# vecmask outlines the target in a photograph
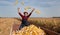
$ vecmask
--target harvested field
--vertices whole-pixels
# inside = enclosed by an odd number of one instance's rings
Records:
[[[60,33],[60,18],[29,18],[29,20],[28,20],[31,24],[38,25],[51,30],[56,32]],[[9,35],[10,33],[11,27],[13,24],[17,24],[20,25],[21,23],[20,19],[18,18],[0,18],[0,35]],[[17,28],[18,30],[18,25]]]

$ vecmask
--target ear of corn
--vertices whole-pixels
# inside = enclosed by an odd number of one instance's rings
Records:
[[[26,12],[28,10],[32,8],[29,6],[27,6],[24,8]]]
[[[16,0],[15,5],[19,4],[18,3],[18,0]]]
[[[40,14],[40,10],[35,10],[35,13]]]
[[[24,2],[21,2],[21,5],[24,5]]]
[[[42,34],[45,35],[45,32],[41,29],[36,27],[37,26],[31,25],[26,27],[25,27],[20,30],[19,29],[19,33],[18,31],[17,34],[22,35],[42,35]],[[17,35],[14,33],[13,33],[13,34]],[[43,33],[44,33],[44,34],[43,34]]]

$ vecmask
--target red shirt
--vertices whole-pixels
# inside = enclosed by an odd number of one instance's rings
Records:
[[[27,16],[25,16],[20,13],[19,14],[22,18],[22,20],[28,20],[28,19],[32,13],[32,12]]]

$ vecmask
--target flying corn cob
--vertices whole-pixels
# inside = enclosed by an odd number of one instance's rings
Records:
[[[21,2],[21,5],[24,5],[24,2]]]
[[[18,0],[16,0],[15,4],[13,5],[17,5],[18,4]]]
[[[35,10],[35,13],[40,14],[40,10]]]
[[[29,6],[27,6],[24,8],[26,12],[28,10],[32,8]]]

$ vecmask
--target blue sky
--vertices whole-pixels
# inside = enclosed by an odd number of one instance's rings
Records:
[[[42,12],[40,14],[36,14],[34,11],[33,14],[32,13],[31,17],[60,17],[60,0],[23,0],[18,0],[19,3],[16,5],[14,5],[14,4],[16,0],[0,0],[0,17],[20,17],[18,14],[17,8],[20,7],[21,9],[21,13],[25,12],[24,11],[24,7],[26,6],[30,6],[36,9],[38,9]],[[21,5],[21,2],[23,1],[24,2],[24,6]],[[29,13],[31,12],[29,11],[28,11]]]

